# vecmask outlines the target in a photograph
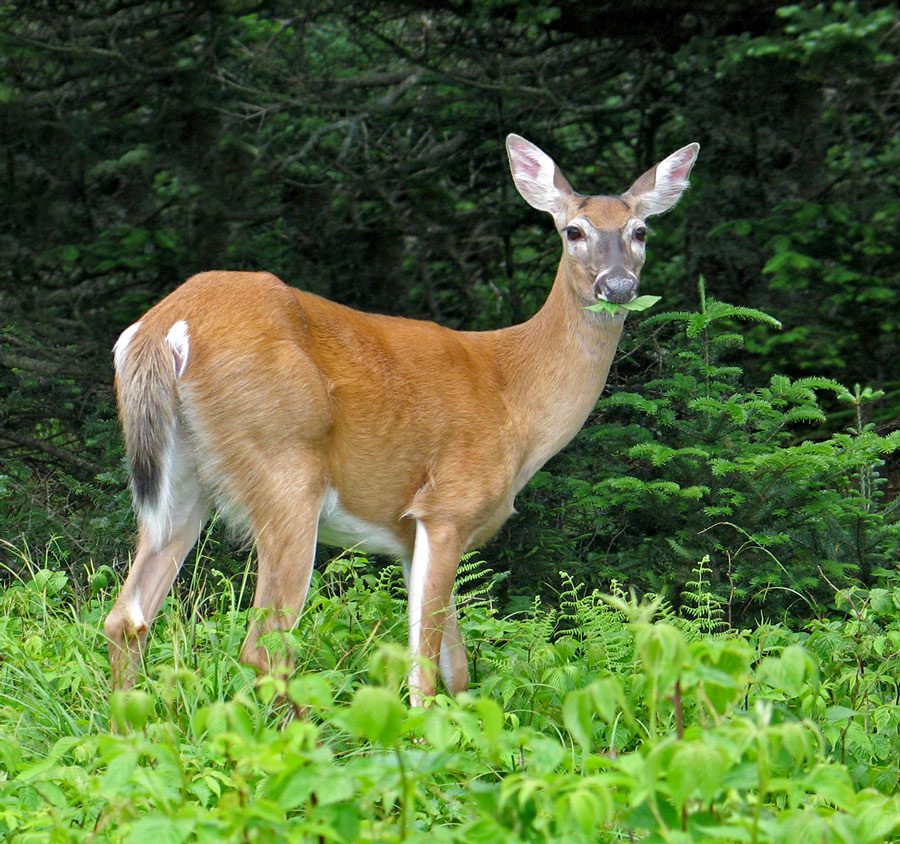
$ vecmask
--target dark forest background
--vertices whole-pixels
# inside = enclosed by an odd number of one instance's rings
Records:
[[[191,273],[213,268],[267,269],[294,285],[363,309],[433,319],[454,327],[485,330],[527,319],[548,292],[560,249],[550,222],[518,198],[508,174],[502,139],[514,130],[548,150],[581,192],[621,192],[642,171],[690,140],[702,145],[691,189],[676,210],[654,223],[642,291],[664,297],[654,316],[631,320],[604,399],[583,434],[519,497],[520,514],[482,554],[504,580],[499,590],[510,609],[555,586],[561,568],[596,586],[615,579],[677,598],[697,561],[708,556],[709,575],[737,614],[804,609],[833,584],[872,579],[895,564],[898,536],[891,465],[900,406],[897,360],[898,139],[897,8],[880,2],[800,4],[642,0],[635,2],[330,2],[15,2],[0,7],[0,532],[2,563],[14,570],[24,556],[51,556],[77,574],[107,564],[120,571],[127,563],[132,528],[111,386],[111,346],[121,330]],[[244,553],[221,539],[222,565]]]

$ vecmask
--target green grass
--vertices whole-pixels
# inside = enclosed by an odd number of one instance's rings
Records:
[[[570,580],[555,609],[537,603],[517,619],[496,614],[479,564],[465,563],[462,621],[473,659],[473,690],[455,701],[440,695],[427,710],[408,710],[401,683],[408,667],[402,578],[396,568],[375,571],[361,558],[340,557],[316,577],[307,610],[287,641],[299,664],[292,679],[256,678],[236,661],[246,622],[243,587],[214,574],[210,560],[200,558],[153,628],[143,679],[135,691],[110,697],[102,623],[116,586],[108,569],[86,572],[77,585],[20,550],[31,574],[0,591],[0,839],[18,842],[365,841],[496,842],[883,842],[900,834],[897,760],[900,756],[900,580],[887,574],[875,590],[839,593],[820,619],[797,630],[765,623],[750,631],[724,630],[721,602],[706,587],[702,563],[680,618],[663,601],[635,603],[613,584],[609,596],[586,594]],[[308,709],[304,720],[288,720],[283,696]]]

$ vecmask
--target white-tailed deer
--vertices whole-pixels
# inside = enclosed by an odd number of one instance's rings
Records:
[[[417,704],[436,689],[435,664],[451,694],[468,687],[468,666],[452,592],[460,555],[490,538],[513,511],[514,498],[535,472],[577,434],[603,389],[625,318],[585,310],[599,299],[622,304],[635,297],[644,256],[645,218],[672,208],[686,187],[699,147],[690,143],[648,170],[621,197],[578,195],[546,153],[521,137],[509,135],[507,147],[514,183],[527,203],[551,214],[562,240],[562,257],[546,304],[526,323],[494,331],[461,333],[430,322],[362,313],[291,287],[266,273],[208,272],[192,277],[122,333],[115,347],[116,386],[140,535],[130,572],[106,623],[114,687],[130,686],[149,626],[214,505],[250,530],[258,549],[257,609],[240,657],[264,672],[274,658],[256,641],[263,632],[291,627],[305,602],[317,542],[393,555],[403,562],[409,590],[409,641],[417,663],[410,676],[410,698]]]

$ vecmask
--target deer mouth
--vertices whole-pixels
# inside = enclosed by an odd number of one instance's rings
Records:
[[[636,298],[636,294],[634,291],[622,292],[611,291],[609,292],[602,292],[597,294],[597,298],[608,302],[612,304],[625,304]]]

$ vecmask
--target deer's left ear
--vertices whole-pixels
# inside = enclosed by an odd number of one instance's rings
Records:
[[[675,205],[688,185],[688,178],[699,151],[699,143],[692,143],[673,153],[641,176],[622,197],[634,210],[638,216],[644,218],[665,212]]]

